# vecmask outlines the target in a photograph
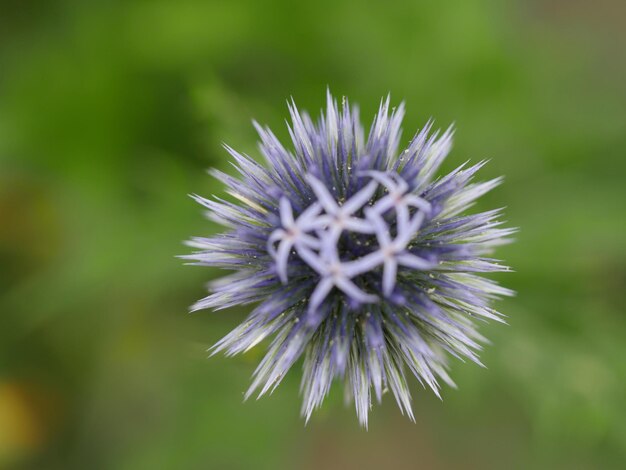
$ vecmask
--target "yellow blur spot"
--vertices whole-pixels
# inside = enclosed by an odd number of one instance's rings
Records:
[[[40,418],[26,389],[18,383],[0,383],[0,466],[7,464],[35,452],[40,446],[43,440],[43,428]]]

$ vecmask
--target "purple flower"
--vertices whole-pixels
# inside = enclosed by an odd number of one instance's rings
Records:
[[[434,175],[451,148],[452,131],[431,133],[430,122],[413,138],[406,149],[398,151],[403,105],[389,112],[389,97],[382,102],[366,141],[356,107],[350,107],[344,99],[340,110],[329,92],[326,112],[315,125],[309,116],[290,105],[292,125],[289,129],[295,150],[287,150],[269,130],[256,125],[261,139],[260,150],[267,162],[266,167],[226,146],[240,175],[237,179],[214,169],[213,173],[239,203],[193,197],[209,209],[209,217],[227,227],[226,233],[210,238],[194,238],[187,244],[199,250],[183,257],[196,264],[224,268],[234,272],[210,284],[211,294],[194,305],[192,310],[256,304],[246,321],[212,347],[213,352],[240,353],[273,336],[266,355],[257,368],[246,397],[260,389],[259,396],[274,389],[294,363],[304,355],[304,370],[301,387],[304,398],[302,412],[307,420],[328,393],[334,379],[344,380],[347,399],[354,399],[359,420],[366,427],[373,394],[379,402],[385,390],[391,391],[401,410],[413,419],[406,369],[439,396],[439,379],[454,386],[446,371],[448,354],[480,363],[476,354],[483,339],[476,329],[477,320],[501,320],[501,315],[490,307],[491,299],[513,293],[476,273],[509,270],[488,256],[494,247],[507,242],[514,229],[501,228],[500,210],[462,216],[477,198],[501,183],[501,178],[477,184],[471,180],[484,163],[462,167],[436,180]]]

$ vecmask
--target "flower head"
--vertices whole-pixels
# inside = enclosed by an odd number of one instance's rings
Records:
[[[438,180],[433,177],[451,147],[452,131],[431,133],[431,122],[415,135],[406,149],[398,151],[403,105],[389,112],[389,98],[383,101],[366,140],[357,111],[344,100],[340,109],[329,93],[327,109],[316,124],[291,103],[293,152],[286,149],[269,129],[256,126],[261,138],[260,150],[267,162],[266,167],[226,146],[235,161],[239,179],[216,170],[212,172],[242,204],[193,196],[209,210],[209,217],[228,227],[226,233],[210,238],[193,238],[188,244],[200,250],[184,257],[196,264],[221,267],[235,272],[210,284],[211,294],[194,305],[192,310],[256,304],[246,321],[212,347],[230,355],[245,351],[273,336],[266,355],[256,370],[247,397],[260,389],[260,395],[274,389],[294,363],[304,355],[304,370],[301,387],[304,398],[302,412],[308,421],[313,410],[320,406],[334,379],[344,380],[347,398],[354,400],[359,421],[366,426],[373,394],[379,402],[384,391],[391,390],[401,410],[413,419],[406,370],[439,395],[439,380],[454,385],[446,372],[448,354],[480,363],[476,354],[483,339],[476,329],[477,320],[501,320],[501,315],[489,306],[492,299],[512,292],[476,274],[509,270],[487,255],[515,230],[500,227],[499,210],[461,216],[476,199],[499,184],[501,179],[476,184],[471,181],[484,162],[466,168],[465,164]]]

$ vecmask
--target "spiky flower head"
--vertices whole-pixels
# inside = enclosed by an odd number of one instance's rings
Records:
[[[192,196],[209,210],[208,217],[228,228],[226,232],[210,238],[194,238],[187,243],[200,251],[184,257],[195,264],[223,268],[234,272],[210,284],[211,294],[194,305],[191,310],[210,308],[217,310],[237,305],[256,304],[245,321],[211,348],[232,355],[248,350],[267,338],[272,337],[267,353],[257,368],[246,397],[260,390],[259,396],[275,389],[295,361],[304,356],[301,390],[304,396],[302,414],[307,418],[320,406],[335,379],[344,380],[346,401],[354,400],[359,421],[366,426],[371,402],[391,390],[402,412],[413,418],[407,375],[412,375],[439,395],[439,380],[454,386],[446,371],[448,355],[480,363],[476,353],[484,339],[476,330],[477,320],[501,320],[501,315],[490,307],[490,300],[512,292],[477,274],[509,270],[488,256],[494,247],[505,242],[513,230],[500,227],[499,210],[463,215],[478,197],[500,184],[501,178],[473,184],[473,175],[485,164],[463,165],[444,177],[435,178],[436,171],[451,149],[452,130],[431,133],[430,122],[412,139],[406,149],[398,150],[404,106],[389,111],[389,98],[383,100],[366,140],[357,109],[343,100],[341,110],[329,92],[326,111],[315,124],[306,113],[300,113],[293,102],[289,106],[292,123],[289,129],[294,149],[286,149],[269,129],[256,125],[266,167],[227,146],[240,177],[234,177],[213,169],[212,174],[224,183],[237,202]]]

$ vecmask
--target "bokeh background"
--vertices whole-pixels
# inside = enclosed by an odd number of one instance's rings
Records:
[[[623,468],[626,460],[626,262],[625,223],[626,181],[626,4],[622,1],[459,0],[438,2],[278,1],[144,1],[2,0],[0,8],[0,468],[71,469],[196,469]],[[447,170],[468,159],[492,158],[481,177],[507,176],[504,185],[483,199],[479,208],[505,206],[509,225],[522,227],[516,243],[499,252],[517,271],[499,278],[519,295],[498,305],[508,316],[509,325],[486,325],[482,331],[493,341],[482,354],[487,370],[454,361],[452,373],[460,389],[445,389],[443,402],[414,384],[415,425],[403,419],[389,395],[372,413],[369,432],[360,429],[352,409],[343,407],[340,384],[307,426],[299,416],[298,367],[271,398],[241,403],[263,346],[235,359],[207,358],[206,349],[243,318],[245,310],[188,314],[187,307],[204,294],[204,283],[219,273],[185,265],[174,256],[189,251],[180,241],[216,231],[186,194],[210,195],[223,189],[204,172],[209,166],[231,171],[222,142],[258,156],[251,118],[267,123],[284,139],[288,97],[315,114],[324,104],[326,87],[361,104],[362,118],[369,124],[381,97],[390,91],[394,104],[406,100],[405,140],[431,116],[441,128],[456,122],[456,143]]]

